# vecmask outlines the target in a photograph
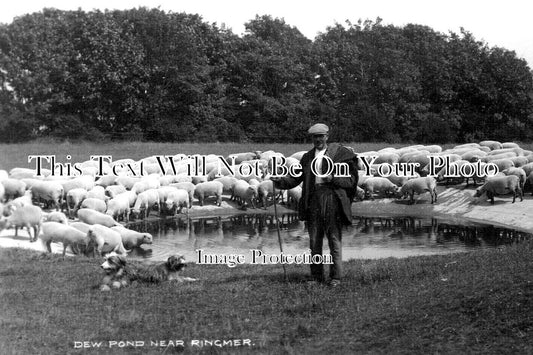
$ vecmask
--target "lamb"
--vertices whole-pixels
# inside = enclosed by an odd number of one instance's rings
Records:
[[[250,185],[249,183],[243,180],[239,180],[234,184],[233,194],[243,209],[245,209],[248,201],[252,207],[255,208],[254,200],[258,197],[258,187]]]
[[[203,206],[204,199],[210,196],[216,196],[216,203],[219,207],[221,205],[223,189],[223,183],[216,181],[209,181],[207,182],[200,183],[195,187],[194,196],[199,200],[200,206]]]
[[[175,191],[171,191],[167,196],[165,203],[166,208],[170,213],[174,212],[174,214],[181,213],[182,208],[185,207],[187,208],[187,212],[188,214],[189,199],[189,195],[187,191],[182,189],[175,189]]]
[[[86,189],[82,188],[74,188],[67,192],[66,199],[67,210],[69,217],[73,217],[76,213],[84,199],[86,199],[88,194]]]
[[[374,193],[379,192],[386,195],[389,194],[396,194],[398,190],[398,186],[391,182],[389,179],[381,177],[369,177],[362,183],[361,187],[365,192],[365,196],[369,197],[374,201]]]
[[[187,207],[190,208],[192,207],[193,198],[194,198],[195,185],[191,182],[180,182],[176,183],[172,183],[170,186],[180,189],[186,190],[189,196],[189,203]]]
[[[118,254],[127,255],[128,250],[124,247],[120,233],[105,226],[97,224],[93,224],[90,228],[87,233],[88,238],[97,246],[97,250],[100,255],[110,252],[114,251]]]
[[[137,198],[133,207],[131,211],[135,217],[135,218],[139,218],[141,208],[144,208],[144,218],[148,217],[151,209],[155,206],[159,204],[159,195],[156,189],[148,189],[138,194]]]
[[[56,222],[45,222],[42,226],[43,234],[39,237],[48,252],[51,252],[50,244],[53,242],[59,242],[63,244],[63,250],[62,255],[65,256],[67,247],[70,246],[73,251],[77,250],[78,246],[82,246],[86,250],[91,242],[87,234],[71,226]]]
[[[512,203],[514,203],[517,195],[521,197],[521,201],[523,201],[523,193],[520,187],[520,178],[515,175],[507,175],[509,176],[497,177],[492,177],[488,179],[485,184],[476,190],[475,197],[481,197],[486,192],[487,198],[491,200],[491,204],[494,204],[494,195],[501,195],[513,192],[513,199]]]
[[[431,204],[437,201],[437,192],[436,185],[437,187],[436,178],[428,176],[426,177],[421,177],[408,180],[400,189],[398,194],[401,198],[409,194],[410,198],[409,204],[414,204],[414,194],[416,193],[419,195],[426,192],[429,192],[431,196]]]
[[[90,209],[86,208],[78,209],[78,217],[80,221],[89,224],[93,225],[97,224],[102,225],[108,227],[112,227],[120,224],[115,221],[112,217],[103,213]]]
[[[124,247],[129,250],[140,247],[143,244],[152,244],[153,238],[150,233],[142,233],[120,226],[110,228],[119,233],[121,236]]]
[[[15,236],[19,235],[18,234],[18,228],[26,227],[28,231],[30,242],[36,241],[41,227],[43,214],[41,208],[37,206],[29,205],[31,206],[24,206],[14,210],[12,214],[8,217],[2,217],[0,220],[0,232],[1,230],[13,227],[15,228]],[[31,229],[33,229],[34,233],[33,239],[31,233]]]
[[[1,183],[4,187],[5,192],[4,193],[4,197],[5,201],[9,201],[10,200],[18,197],[23,196],[26,190],[26,184],[22,181],[17,179],[9,178],[2,181],[1,182]]]
[[[57,222],[63,224],[68,225],[68,219],[66,215],[62,212],[58,211],[54,211],[47,213],[43,213],[45,223],[46,222]]]
[[[103,213],[105,213],[107,209],[107,206],[105,202],[99,199],[95,198],[87,198],[85,199],[84,199],[80,206],[80,208],[86,208],[94,210]]]
[[[123,221],[128,222],[130,213],[130,202],[128,194],[122,193],[113,198],[109,200],[107,206],[106,215],[112,216],[117,222],[121,216]]]
[[[532,197],[533,195],[533,171],[531,172],[530,172],[527,178],[527,181],[530,187],[532,187]]]

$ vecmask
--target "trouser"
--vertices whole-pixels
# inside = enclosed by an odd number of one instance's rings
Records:
[[[328,239],[328,243],[333,264],[330,266],[329,273],[330,279],[341,279],[342,275],[342,225],[340,217],[341,207],[340,201],[332,188],[325,186],[318,186],[310,201],[310,218],[308,221],[308,228],[310,239],[310,243],[311,255],[323,255],[323,240],[325,235]],[[312,278],[320,281],[324,281],[324,264],[310,264]]]

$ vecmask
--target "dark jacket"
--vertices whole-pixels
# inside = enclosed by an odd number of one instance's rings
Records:
[[[336,194],[342,206],[342,212],[341,219],[344,224],[350,225],[352,220],[351,209],[351,204],[355,195],[358,180],[357,165],[357,155],[348,148],[336,143],[328,144],[325,155],[332,159],[333,163],[348,163],[350,177],[334,176],[330,183]],[[275,188],[288,189],[295,187],[303,182],[302,187],[302,195],[298,207],[299,219],[307,221],[310,217],[310,213],[309,209],[311,197],[315,190],[315,177],[311,169],[311,164],[315,155],[315,150],[314,148],[304,154],[300,162],[302,169],[302,173],[299,177],[287,176],[275,182]]]

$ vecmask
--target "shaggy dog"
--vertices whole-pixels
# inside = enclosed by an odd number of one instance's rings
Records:
[[[114,288],[118,288],[123,287],[134,281],[146,283],[157,283],[165,281],[170,281],[174,280],[180,282],[188,282],[197,281],[197,279],[182,276],[177,273],[187,265],[184,263],[185,257],[175,255],[169,257],[166,262],[153,265],[144,265],[131,263],[127,263],[124,256],[115,252],[111,252],[105,256],[105,261],[100,266],[105,270],[106,275],[100,288],[103,292],[110,290],[110,286]]]

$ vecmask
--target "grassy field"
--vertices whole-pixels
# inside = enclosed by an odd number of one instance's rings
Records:
[[[63,257],[16,249],[0,249],[0,347],[2,354],[131,353],[191,352],[224,353],[317,353],[477,353],[492,354],[533,352],[533,244],[526,243],[499,249],[440,256],[346,262],[346,279],[339,288],[331,289],[325,286],[309,287],[302,280],[308,271],[306,266],[288,266],[289,282],[284,281],[281,265],[242,265],[235,268],[206,265],[191,265],[185,274],[202,279],[190,284],[140,284],[104,293],[98,288],[103,276],[99,266],[101,260],[82,257]],[[196,346],[194,340],[230,340],[241,339],[241,347]],[[120,341],[130,341],[129,346],[119,347]],[[85,343],[91,348],[76,350]]]

